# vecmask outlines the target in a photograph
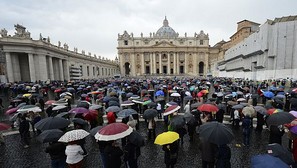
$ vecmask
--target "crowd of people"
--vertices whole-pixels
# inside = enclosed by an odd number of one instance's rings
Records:
[[[30,144],[30,129],[37,137],[46,130],[39,128],[43,119],[61,117],[74,123],[59,129],[65,133],[71,130],[85,130],[89,133],[93,130],[100,135],[100,129],[108,125],[119,122],[126,124],[138,133],[145,130],[139,130],[139,122],[143,120],[147,123],[147,141],[154,141],[158,135],[156,133],[156,126],[160,124],[165,126],[165,132],[170,131],[178,133],[179,139],[171,143],[161,145],[164,152],[164,162],[167,168],[173,168],[178,161],[179,146],[184,144],[184,136],[188,134],[190,143],[198,141],[202,160],[202,168],[230,168],[231,150],[228,144],[216,144],[203,139],[204,137],[199,136],[201,126],[211,122],[232,123],[232,129],[242,129],[242,145],[248,149],[250,145],[250,136],[254,128],[253,124],[256,120],[255,132],[261,133],[265,127],[269,130],[269,144],[276,143],[282,145],[282,138],[286,131],[290,136],[290,140],[288,148],[293,155],[291,163],[285,163],[293,167],[297,158],[297,142],[295,133],[289,130],[295,126],[295,120],[279,125],[266,123],[269,117],[277,113],[287,113],[297,110],[297,90],[291,89],[294,85],[285,80],[254,81],[242,79],[222,78],[175,78],[145,79],[134,79],[130,78],[116,79],[107,79],[66,82],[61,81],[28,83],[18,83],[6,85],[8,89],[12,94],[10,108],[15,108],[22,103],[36,105],[42,111],[35,111],[30,108],[25,112],[10,113],[9,116],[18,115],[11,124],[19,129],[20,135],[24,148],[28,148]],[[97,139],[102,164],[104,168],[119,168],[123,165],[130,168],[138,168],[138,159],[141,155],[141,148],[144,144],[140,145],[130,140],[128,135],[119,139],[107,141]],[[45,151],[50,154],[52,167],[77,167],[82,167],[84,158],[88,156],[88,151],[84,148],[85,138],[63,143],[56,139],[51,141]],[[202,109],[202,104],[217,107],[213,109]],[[55,100],[49,100],[49,91],[54,95]],[[224,116],[230,115],[231,120],[227,122]],[[87,110],[82,112],[74,108],[83,108]],[[31,94],[31,96],[22,97],[25,94]],[[0,140],[4,144],[3,136]]]

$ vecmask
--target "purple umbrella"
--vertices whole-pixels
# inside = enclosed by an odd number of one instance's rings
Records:
[[[68,112],[71,113],[80,114],[89,112],[89,110],[85,108],[81,107],[77,107],[72,109]]]

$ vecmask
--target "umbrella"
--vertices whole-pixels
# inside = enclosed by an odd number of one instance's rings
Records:
[[[184,96],[184,101],[194,100],[193,99],[193,97],[191,96],[186,96],[185,98]]]
[[[226,105],[222,103],[218,104],[217,107],[221,110],[227,111],[226,110]]]
[[[126,109],[122,110],[118,113],[117,114],[118,117],[120,117],[124,118],[129,117],[129,116],[134,114],[138,114],[137,111],[136,111],[133,109]]]
[[[237,103],[238,102],[248,101],[244,98],[241,98],[237,99]]]
[[[177,115],[178,116],[174,116],[172,119],[171,117],[170,123],[171,127],[175,130],[183,127],[186,123],[185,118],[183,116]]]
[[[134,94],[131,92],[130,92],[126,94],[126,97],[129,98]]]
[[[102,106],[100,105],[93,105],[89,107],[89,110],[97,110],[102,108]]]
[[[176,105],[171,105],[173,106],[170,106],[167,108],[163,114],[165,116],[173,113],[180,109],[180,106]]]
[[[103,127],[100,131],[95,134],[95,139],[99,140],[100,141],[110,141],[120,139],[129,135],[133,130],[134,129],[126,124],[122,123],[112,123]]]
[[[17,112],[18,108],[16,107],[14,108],[12,108],[6,111],[5,113],[6,115],[10,115],[16,112]]]
[[[103,98],[103,102],[108,102],[109,101],[111,97],[110,96],[106,96]]]
[[[166,102],[166,106],[178,105],[178,103],[172,101],[167,103]]]
[[[272,143],[274,144],[268,144],[267,147],[267,153],[275,157],[277,157],[287,164],[290,165],[292,165],[294,162],[292,155],[292,153],[290,152],[282,146],[281,145],[277,143]]]
[[[85,94],[81,94],[81,97],[87,97],[89,95]]]
[[[77,107],[72,109],[68,112],[71,113],[73,113],[78,114],[87,113],[89,110],[85,108],[81,107]]]
[[[120,107],[116,106],[111,106],[109,107],[104,111],[109,112],[117,112],[121,111]]]
[[[231,142],[233,140],[234,136],[231,129],[225,125],[221,123],[214,121],[213,122],[209,122],[204,124],[200,126],[200,135],[201,139],[218,145],[227,144]]]
[[[289,113],[293,115],[297,118],[297,111],[290,111]]]
[[[297,125],[295,125],[291,127],[288,129],[292,132],[291,133],[297,134]]]
[[[251,117],[255,116],[256,113],[254,108],[252,107],[244,107],[242,111],[242,113],[246,116]]]
[[[190,105],[191,107],[191,109],[197,109],[199,105],[200,107],[201,104],[203,104],[198,102]]]
[[[90,134],[91,136],[95,136],[96,133],[100,131],[99,130],[104,126],[98,126],[94,128],[93,127],[90,131]]]
[[[270,98],[274,97],[274,93],[270,91],[267,91],[263,92],[263,95],[268,98]]]
[[[27,94],[23,94],[24,99],[25,98],[27,98],[33,95],[28,93]]]
[[[295,119],[296,119],[292,114],[285,112],[280,112],[278,113],[274,113],[268,117],[266,121],[268,125],[273,125],[277,126],[289,123],[293,121]]]
[[[56,93],[62,92],[62,89],[60,88],[56,89],[53,91]]]
[[[53,111],[58,110],[60,110],[68,107],[64,105],[59,105],[52,108]]]
[[[141,147],[145,145],[145,141],[144,143],[145,140],[143,136],[139,133],[137,131],[133,131],[130,135],[128,135],[127,139],[133,144],[139,147]]]
[[[133,99],[132,102],[139,104],[143,104],[145,102],[141,99]]]
[[[162,90],[158,90],[155,94],[156,97],[163,96],[164,96],[164,92]]]
[[[281,160],[279,158],[272,156],[268,154],[265,154],[261,155],[257,155],[252,157],[251,160],[251,164],[252,168],[289,168],[289,166]]]
[[[195,116],[193,114],[189,113],[185,113],[183,117],[185,118],[186,123],[187,123],[192,120]]]
[[[174,97],[179,97],[182,96],[178,93],[173,93],[169,96]]]
[[[58,129],[50,129],[52,130],[47,130],[43,131],[39,136],[38,134],[37,140],[43,143],[51,142],[55,142],[59,140],[60,138],[64,133],[64,132]]]
[[[235,109],[243,109],[245,107],[241,104],[235,104],[237,105],[233,105],[232,108]]]
[[[267,114],[271,115],[272,114],[280,112],[284,112],[283,111],[282,109],[278,109],[272,108],[267,110]]]
[[[157,105],[157,103],[153,102],[151,102],[146,105],[149,107],[155,108]]]
[[[44,103],[47,105],[51,105],[57,101],[54,100],[49,100]]]
[[[255,111],[263,115],[267,115],[267,111],[264,107],[260,106],[254,106]]]
[[[110,92],[109,95],[109,96],[113,97],[111,96],[117,96],[117,93],[115,92]]]
[[[35,128],[44,131],[42,130],[57,129],[61,129],[67,127],[70,123],[70,121],[64,118],[58,117],[49,117],[45,118],[39,121],[35,124]]]
[[[200,111],[211,112],[217,112],[219,110],[218,107],[212,104],[204,104],[200,105],[197,109]]]
[[[119,102],[119,99],[116,97],[111,97],[110,96],[109,101],[114,101]]]
[[[91,104],[87,101],[80,101],[77,105],[77,107],[82,107],[88,109],[89,109],[89,108]]]
[[[70,114],[69,112],[62,112],[58,114],[54,117],[62,117],[66,116]]]
[[[157,116],[158,114],[157,110],[155,109],[148,109],[144,111],[143,118],[146,119],[151,119]]]
[[[6,130],[10,128],[10,126],[4,123],[0,123],[0,131]]]
[[[66,143],[75,141],[83,139],[89,135],[90,134],[86,131],[82,129],[77,129],[75,130],[69,131],[64,134],[58,141],[60,142],[64,142]]]
[[[89,123],[84,120],[80,118],[74,118],[73,117],[72,122],[80,125],[86,125]]]
[[[141,104],[143,105],[147,105],[153,102],[151,101],[150,99],[145,101]]]
[[[162,96],[159,96],[155,101],[157,102],[164,101],[166,99]]]
[[[170,144],[176,141],[180,138],[178,133],[171,131],[167,131],[169,132],[165,132],[158,135],[155,140],[154,143],[159,145],[163,145]]]
[[[108,104],[108,106],[120,106],[119,102],[115,101],[109,101]]]
[[[135,104],[135,103],[129,100],[123,102],[122,101],[121,106],[131,106]]]

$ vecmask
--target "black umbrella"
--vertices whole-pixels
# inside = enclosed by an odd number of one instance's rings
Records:
[[[88,109],[89,109],[90,103],[86,101],[80,101],[77,105],[77,107],[82,107]]]
[[[198,124],[197,120],[196,120],[194,115],[190,113],[185,113],[183,117],[185,118],[186,122],[186,124],[191,125],[197,125]]]
[[[191,106],[191,109],[197,109],[198,107],[199,106],[203,103],[193,103],[195,104],[191,104],[190,108]]]
[[[226,105],[221,103],[217,105],[218,108],[222,110],[226,111]]]
[[[104,126],[98,126],[96,127],[91,129],[90,131],[90,135],[95,136],[96,133],[100,131],[99,130]]]
[[[72,113],[66,112],[62,112],[58,114],[54,117],[66,117]]]
[[[174,116],[170,121],[170,124],[172,127],[173,128],[176,130],[176,129],[181,128],[184,126],[185,126],[186,122],[185,118],[183,116],[177,115],[178,116]]]
[[[206,123],[201,126],[200,127],[200,138],[205,141],[219,145],[226,144],[230,143],[234,138],[234,133],[233,135],[232,130],[225,125],[221,123],[214,121],[215,122],[210,122]]]
[[[125,118],[131,116],[129,115],[137,114],[137,111],[133,109],[126,109],[122,110],[118,113],[117,114],[118,118],[119,117]]]
[[[272,143],[274,144],[268,144],[267,147],[267,153],[275,157],[278,157],[279,158],[284,162],[289,165],[293,164],[294,162],[292,155],[292,153],[290,152],[282,146],[281,145],[277,143]]]
[[[114,101],[119,102],[119,99],[116,97],[110,97],[109,101]]]
[[[39,136],[38,134],[37,140],[43,143],[52,142],[58,141],[60,137],[64,134],[64,132],[58,129],[50,129],[52,130],[47,130],[43,131]]]
[[[146,119],[151,119],[157,116],[158,114],[157,110],[155,109],[148,109],[144,111],[143,118]]]
[[[186,96],[185,98],[184,96],[184,101],[194,100],[193,99],[193,97],[191,96]]]
[[[127,136],[129,137],[127,137],[130,142],[135,145],[139,147],[141,147],[145,145],[145,141],[143,136],[139,133],[137,131],[133,131],[130,135]]]
[[[118,101],[109,101],[108,104],[110,106],[116,106],[120,107],[120,105]]]
[[[120,107],[116,106],[111,106],[109,107],[104,111],[109,112],[113,112],[117,113],[117,112],[121,111]]]
[[[70,121],[64,118],[58,117],[49,117],[45,118],[41,120],[35,124],[35,128],[44,131],[42,130],[57,129],[61,129],[67,127],[70,123]]]
[[[266,121],[268,125],[273,125],[277,126],[289,123],[293,121],[295,119],[296,119],[293,115],[287,112],[276,112],[278,113],[274,113],[267,118],[267,121]]]
[[[72,121],[74,123],[82,125],[86,125],[89,123],[84,120],[80,118],[73,118]]]

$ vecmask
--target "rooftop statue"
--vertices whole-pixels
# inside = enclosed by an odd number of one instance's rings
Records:
[[[0,33],[1,37],[7,37],[7,35],[8,31],[4,28],[5,29],[1,29]]]

